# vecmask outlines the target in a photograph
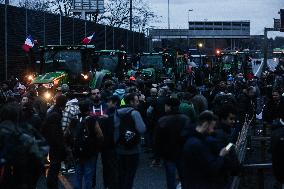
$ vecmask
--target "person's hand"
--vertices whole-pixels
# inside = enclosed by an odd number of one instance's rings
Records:
[[[106,114],[102,114],[104,115],[101,115],[98,117],[102,118],[106,118],[110,117]]]
[[[219,156],[223,157],[227,155],[228,153],[229,155],[229,151],[228,149],[227,151],[225,146],[224,148],[222,148],[219,154]]]
[[[145,101],[145,97],[142,93],[139,97],[140,102],[141,101]]]

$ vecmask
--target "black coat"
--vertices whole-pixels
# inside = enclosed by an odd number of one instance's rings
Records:
[[[218,184],[215,179],[216,175],[219,175],[228,163],[227,157],[221,157],[215,154],[211,151],[210,147],[207,143],[207,136],[201,134],[195,131],[192,136],[188,138],[184,146],[183,150],[184,172],[185,176],[184,181],[184,189],[215,189],[220,188]]]
[[[190,120],[188,116],[181,114],[174,114],[166,116],[165,116],[159,119],[158,123],[158,127],[156,129],[155,137],[154,142],[156,154],[164,159],[174,161],[181,157],[182,149],[182,147],[184,143],[182,136],[182,131],[183,131],[185,127],[189,126],[190,122]]]
[[[65,156],[66,156],[66,152],[63,134],[62,126],[61,122],[62,118],[62,110],[55,106],[52,111],[48,113],[44,122],[42,129],[42,133],[45,138],[50,146],[50,150],[49,155],[51,159],[64,160]]]

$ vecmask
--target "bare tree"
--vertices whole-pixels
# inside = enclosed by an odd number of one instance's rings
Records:
[[[49,9],[49,3],[45,1],[41,0],[19,0],[18,5],[19,7],[23,7],[29,9],[41,11],[48,11]]]
[[[72,16],[71,7],[72,9],[72,0],[50,0],[49,2],[50,8],[52,11],[52,13],[57,13],[61,15],[62,16]]]
[[[109,0],[105,5],[105,13],[101,15],[99,15],[98,20],[98,22],[112,26],[120,28],[128,28],[129,26],[129,22],[130,12],[129,7],[130,1],[128,0]],[[150,21],[154,20],[158,18],[155,14],[149,7],[145,0],[133,0],[133,28],[138,31],[142,32],[146,32],[146,28]]]
[[[98,16],[98,22],[106,24],[112,26],[120,28],[124,26],[128,21],[127,19],[129,18],[129,0],[109,0],[105,5],[105,13]]]

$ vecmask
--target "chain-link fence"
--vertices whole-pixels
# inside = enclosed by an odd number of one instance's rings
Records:
[[[10,6],[5,7],[5,5],[0,4],[0,78],[1,80],[9,78],[12,75],[17,76],[21,74],[25,68],[25,63],[27,62],[28,58],[23,51],[21,47],[25,40],[27,35],[32,35],[33,39],[38,41],[38,45],[73,45],[80,44],[83,38],[90,35],[95,32],[95,37],[91,44],[95,44],[97,49],[119,49],[121,45],[124,45],[125,49],[128,53],[135,53],[145,50],[147,41],[144,34],[123,29],[97,24],[96,23],[75,18],[65,17],[48,13],[31,10]]]

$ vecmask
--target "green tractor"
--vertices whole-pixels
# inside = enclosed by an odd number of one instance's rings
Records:
[[[154,53],[144,53],[138,54],[138,55],[135,59],[134,65],[136,65],[136,70],[134,71],[135,70],[128,71],[128,76],[133,75],[140,78],[145,82],[150,82],[148,83],[156,82],[160,82],[166,79],[174,79],[175,75],[174,76],[175,63],[175,57],[168,53],[162,52],[156,52]]]
[[[45,87],[49,92],[54,93],[58,86],[60,86],[63,84],[68,84],[71,92],[84,94],[88,93],[89,89],[95,86],[95,76],[94,59],[95,45],[49,45],[39,47],[39,51],[41,56],[41,60],[36,62],[36,67],[39,74],[33,78],[31,83],[36,85]]]
[[[100,51],[95,51],[94,58],[94,62],[96,70],[96,72],[95,79],[93,84],[97,87],[99,88],[105,80],[109,79],[116,78],[120,80],[124,79],[125,75],[125,74],[129,68],[130,65],[127,62],[127,55],[125,51],[117,50],[98,50]]]

